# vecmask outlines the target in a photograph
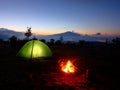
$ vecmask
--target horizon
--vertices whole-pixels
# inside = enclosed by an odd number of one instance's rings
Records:
[[[38,32],[34,32],[34,29],[33,31],[31,27],[31,31],[33,35],[40,36],[40,35],[43,36],[47,36],[52,35],[59,34],[67,32],[71,32],[76,33],[82,35],[98,35],[96,34],[100,33],[101,36],[111,36],[120,37],[120,33],[113,33],[115,34],[111,33],[113,34],[109,33],[104,33],[98,32],[90,33],[80,33],[76,31],[72,30],[69,30],[55,33],[48,34],[43,32],[43,33]],[[25,33],[27,31],[27,27],[26,30],[22,31],[14,30],[7,28],[0,28],[1,31],[1,29],[4,30],[11,30],[12,31]]]
[[[102,33],[102,35],[115,35],[119,36],[120,34],[120,11],[119,13],[120,7],[120,1],[118,0],[103,0],[105,1],[97,0],[98,1],[92,0],[88,1],[88,0],[63,0],[50,0],[52,1],[46,0],[10,0],[12,1],[6,0],[1,0],[0,7],[0,11],[2,12],[0,17],[1,19],[0,23],[0,27],[8,28],[9,29],[22,32],[26,31],[26,27],[32,27],[32,32],[35,33],[39,34],[48,35],[65,32],[66,31],[74,31],[81,34],[88,34]]]
[[[55,35],[64,33],[69,32],[75,33],[80,35],[87,36],[85,35],[92,36],[100,34],[98,35],[100,36],[113,37],[120,37],[120,33],[114,34],[106,33],[96,32],[88,34],[89,33],[80,33],[73,30],[70,30],[61,32],[48,34],[47,32],[47,34],[38,32],[33,32],[35,31],[31,29],[31,33],[36,36],[44,36]],[[0,28],[0,30],[5,30],[17,32],[25,33],[27,30],[27,29],[24,31],[20,31],[14,30],[7,28]]]

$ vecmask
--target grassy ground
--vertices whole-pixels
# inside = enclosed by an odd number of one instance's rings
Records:
[[[119,59],[120,61],[119,54],[120,48],[115,46],[99,47],[82,47],[72,46],[63,45],[59,46],[50,46],[50,47],[53,52],[53,56],[52,58],[44,59],[28,60],[23,59],[15,57],[18,50],[19,49],[14,48],[9,47],[11,46],[4,46],[0,47],[0,90],[9,90],[7,89],[16,90],[23,90],[27,89],[32,90],[78,90],[119,90],[119,84],[118,84],[120,72],[119,71]],[[74,74],[66,74],[61,71],[59,65],[58,60],[63,58],[75,60],[75,65],[77,68],[77,72]],[[88,78],[85,78],[86,70],[89,70]]]

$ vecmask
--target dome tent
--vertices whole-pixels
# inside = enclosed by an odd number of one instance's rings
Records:
[[[29,41],[21,48],[17,54],[18,57],[21,57],[30,59],[44,57],[51,57],[52,55],[52,53],[49,47],[44,43],[38,40],[33,40]]]

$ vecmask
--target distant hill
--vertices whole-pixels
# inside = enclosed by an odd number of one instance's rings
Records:
[[[84,35],[77,33],[69,31],[66,32],[57,34],[56,34],[45,36],[39,36],[36,38],[41,39],[49,40],[52,39],[59,40],[62,35],[64,41],[67,42],[65,41],[78,42],[80,40],[90,41],[94,41],[105,42],[106,40],[110,41],[114,38],[116,37],[104,36],[100,34],[102,33],[97,33],[93,35]]]
[[[45,36],[40,37],[42,36],[38,36],[39,40],[41,38],[43,38],[47,40],[53,39],[58,40],[61,38],[59,37],[63,37],[63,40],[66,41],[76,41],[77,38],[81,38],[81,35],[80,34],[69,31],[68,30],[67,32],[56,34]]]
[[[51,40],[49,39],[59,40],[61,36],[62,38],[63,36],[63,41],[66,42],[66,41],[77,42],[80,40],[91,41],[96,41],[103,42],[107,40],[110,41],[114,38],[116,37],[110,37],[101,35],[101,33],[97,33],[93,35],[83,35],[75,32],[69,31],[66,32],[57,34],[42,36],[44,35],[37,35],[36,38],[39,39],[45,39],[47,41]],[[17,32],[13,30],[11,30],[4,28],[0,28],[0,39],[7,40],[12,36],[15,36],[19,39],[24,39],[25,37],[24,32]],[[35,36],[34,33],[33,35]]]
[[[11,30],[4,28],[0,28],[0,39],[7,40],[12,36],[15,36],[19,38],[19,39],[23,39],[21,38],[25,37],[23,32],[17,32],[13,30]]]

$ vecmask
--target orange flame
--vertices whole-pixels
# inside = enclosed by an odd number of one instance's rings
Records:
[[[76,69],[76,68],[70,60],[66,61],[68,62],[61,62],[60,67],[61,65],[61,70],[66,73],[74,73]]]

